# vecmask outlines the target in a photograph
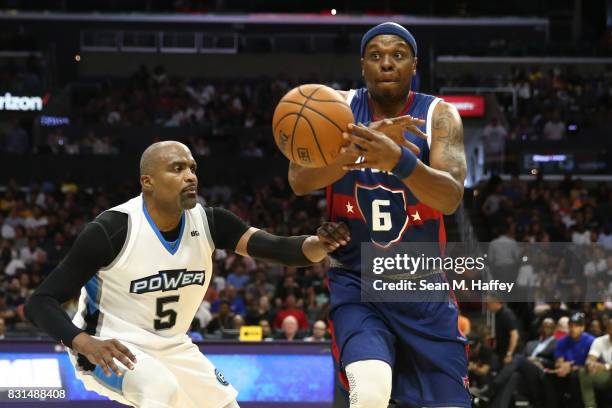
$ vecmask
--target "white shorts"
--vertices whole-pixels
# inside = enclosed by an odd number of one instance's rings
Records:
[[[170,373],[174,375],[179,385],[179,393],[176,408],[222,408],[234,401],[237,395],[236,390],[201,352],[197,346],[189,341],[163,350],[144,350],[123,341],[121,343],[128,347],[135,356],[137,361],[134,370],[138,370],[139,363],[145,359],[154,359],[168,369]],[[115,374],[109,379],[97,373],[100,369],[93,371],[85,371],[77,365],[75,353],[69,351],[70,360],[74,367],[76,376],[84,383],[86,389],[92,391],[116,401],[131,406],[135,405],[126,399],[119,384],[121,378]],[[121,362],[115,359],[116,366],[128,370]],[[157,377],[161,373],[150,373]]]

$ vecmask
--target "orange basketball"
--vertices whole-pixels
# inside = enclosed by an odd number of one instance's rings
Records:
[[[342,133],[347,130],[347,125],[354,122],[354,116],[343,96],[331,88],[318,84],[307,84],[293,89],[283,97],[276,107],[273,118],[273,132],[276,144],[284,155],[293,162],[304,167],[325,167],[334,161],[340,153],[340,149],[345,143],[342,137]]]

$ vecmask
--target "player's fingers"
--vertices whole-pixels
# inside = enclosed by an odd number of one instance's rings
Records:
[[[105,361],[112,372],[116,373],[119,377],[123,375],[123,373],[114,361],[113,355],[111,354],[107,354],[109,355],[105,356]]]
[[[416,155],[419,155],[420,153],[420,148],[416,145],[413,143],[409,141],[404,139],[405,140],[400,141],[400,145],[401,145],[407,148],[413,153]]]
[[[421,138],[422,139],[427,140],[427,134],[422,131],[419,127],[415,125],[410,125],[412,126],[408,126],[404,129],[409,132]]]
[[[344,140],[348,141],[362,148],[362,150],[367,150],[368,148],[371,144],[371,140],[365,137],[352,133],[348,133],[344,132],[343,135]]]
[[[326,223],[325,227],[326,227],[327,230],[333,241],[340,244],[341,245],[346,245],[347,241],[345,239],[343,234],[338,230],[334,224],[335,223]]]
[[[347,240],[350,240],[350,230],[347,224],[343,222],[338,222],[337,225],[338,230],[345,236]]]
[[[117,349],[131,361],[135,363],[136,363],[136,358],[134,354],[124,345],[122,343],[115,339],[113,339],[113,344],[115,347]]]
[[[355,163],[347,164],[343,166],[343,170],[355,170],[367,168],[369,167],[369,163],[365,160],[359,163]]]
[[[106,361],[105,360],[103,356],[100,356],[94,359],[96,360],[95,364],[99,366],[100,366],[103,371],[105,375],[105,376],[109,377],[111,376],[111,372]]]
[[[350,155],[355,156],[355,159],[365,151],[364,149],[357,145],[353,143],[350,144],[350,145],[343,147],[339,150],[342,155]]]
[[[420,119],[409,115],[406,115],[397,117],[390,119],[394,125],[401,125],[405,126],[414,125],[421,126],[425,124],[425,120]]]
[[[125,366],[131,370],[133,370],[134,366],[129,357],[117,348],[116,347],[113,351],[113,357],[120,361]]]
[[[353,124],[349,124],[348,126],[349,134],[368,140],[372,140],[376,138],[377,137],[375,131],[366,127],[361,124],[357,125]]]

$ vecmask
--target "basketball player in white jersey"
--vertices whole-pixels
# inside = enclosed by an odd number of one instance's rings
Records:
[[[229,211],[219,208],[204,208],[196,202],[197,181],[195,160],[187,147],[179,142],[158,142],[146,149],[141,158],[140,175],[142,194],[103,213],[85,227],[66,257],[34,293],[26,305],[26,313],[31,321],[70,349],[70,357],[78,376],[88,389],[127,405],[145,408],[237,408],[237,392],[191,341],[186,334],[211,280],[213,251],[217,248],[233,250],[237,253],[291,265],[306,265],[322,261],[328,253],[350,240],[347,227],[340,223],[326,223],[319,228],[316,236],[279,237],[249,226]],[[81,289],[78,311],[72,322],[60,306],[75,295]]]

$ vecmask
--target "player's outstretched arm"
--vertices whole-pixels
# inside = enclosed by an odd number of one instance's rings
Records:
[[[460,117],[455,107],[442,101],[436,107],[434,111],[432,129],[432,140],[430,150],[430,166],[423,164],[410,149],[399,145],[383,133],[363,126],[349,126],[349,133],[344,136],[352,143],[344,154],[351,154],[355,157],[362,156],[364,161],[343,166],[346,170],[366,168],[373,168],[393,173],[403,181],[411,190],[419,201],[446,214],[452,214],[460,204],[463,194],[463,185],[466,174],[466,164],[463,143],[463,129]],[[355,145],[359,145],[362,149],[357,149]]]
[[[236,253],[272,261],[291,266],[305,266],[322,261],[329,253],[334,251],[340,246],[346,245],[350,239],[350,233],[346,224],[342,223],[325,222],[317,229],[317,235],[309,236],[297,236],[285,237],[274,235],[262,230],[252,227],[245,232],[236,246]]]

